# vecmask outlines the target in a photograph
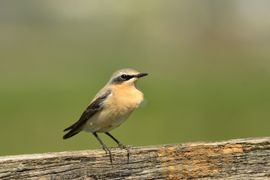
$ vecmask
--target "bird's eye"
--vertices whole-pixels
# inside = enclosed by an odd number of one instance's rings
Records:
[[[123,80],[126,80],[130,77],[128,75],[124,74],[122,74],[121,77]]]

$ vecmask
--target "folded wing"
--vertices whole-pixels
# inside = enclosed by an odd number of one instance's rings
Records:
[[[94,100],[86,109],[82,114],[79,120],[64,130],[64,131],[68,131],[69,129],[69,132],[63,136],[63,139],[66,139],[71,137],[75,135],[81,131],[83,126],[84,126],[87,121],[95,114],[101,110],[102,110],[103,106],[103,103],[106,98],[112,93],[110,92],[112,91],[108,90]]]

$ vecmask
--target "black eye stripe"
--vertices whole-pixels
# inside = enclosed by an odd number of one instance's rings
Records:
[[[122,80],[128,80],[134,77],[133,75],[122,74],[120,77]]]
[[[122,77],[121,78],[125,80],[127,80],[131,78],[133,78],[129,75],[124,74],[120,76]]]
[[[123,75],[120,75],[114,79],[113,80],[112,82],[115,83],[119,83],[130,80],[131,79],[135,77],[135,75],[121,74]]]

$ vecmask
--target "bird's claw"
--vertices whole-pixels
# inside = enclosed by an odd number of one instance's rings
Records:
[[[111,164],[113,164],[112,158],[112,154],[110,149],[106,146],[102,146],[103,150],[105,151],[106,155],[109,154]]]
[[[123,149],[127,151],[127,163],[129,163],[130,155],[130,148],[129,147],[124,145],[120,143],[119,142],[118,147],[121,149]]]

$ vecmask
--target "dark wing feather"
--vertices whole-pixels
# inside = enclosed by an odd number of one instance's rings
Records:
[[[106,98],[110,95],[111,91],[109,90],[104,93],[104,94],[100,96],[94,101],[90,104],[82,114],[79,120],[64,130],[65,131],[70,130],[68,133],[63,136],[63,139],[65,139],[69,138],[73,136],[81,131],[84,124],[96,113],[102,109],[102,104]]]

